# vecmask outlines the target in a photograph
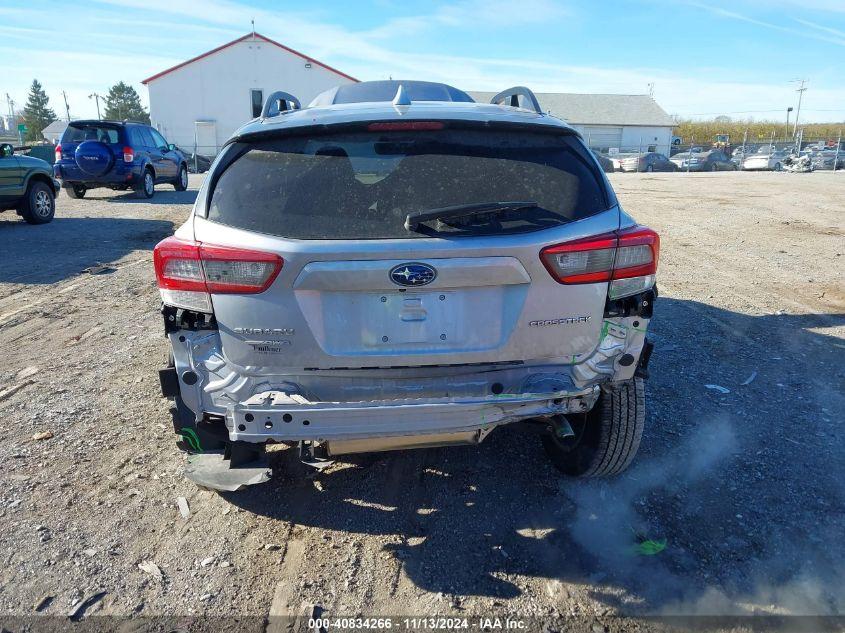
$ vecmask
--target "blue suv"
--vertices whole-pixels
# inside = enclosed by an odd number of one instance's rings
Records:
[[[89,188],[106,187],[117,190],[133,189],[142,198],[152,198],[156,183],[170,183],[178,191],[184,191],[188,184],[187,162],[184,156],[173,144],[169,144],[159,132],[150,126],[141,123],[95,120],[80,120],[70,122],[55,150],[56,158],[54,173],[71,198],[83,198]]]

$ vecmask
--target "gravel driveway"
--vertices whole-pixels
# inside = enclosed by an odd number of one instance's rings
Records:
[[[537,438],[502,429],[478,447],[435,449],[357,456],[318,474],[299,464],[295,450],[273,450],[273,482],[224,496],[199,489],[180,475],[185,459],[175,448],[167,401],[159,396],[157,373],[167,354],[151,262],[151,247],[187,218],[201,175],[182,194],[162,185],[151,202],[100,189],[77,201],[61,194],[53,224],[29,227],[12,213],[0,215],[0,413],[3,421],[0,466],[0,615],[240,615],[261,630],[265,617],[306,611],[338,615],[458,614],[539,617],[577,616],[597,630],[633,630],[644,625],[626,617],[647,614],[845,614],[845,364],[845,175],[828,173],[615,174],[611,178],[624,208],[662,234],[662,247],[646,429],[640,454],[631,470],[615,480],[586,482],[562,479],[546,460]],[[647,538],[666,548],[650,556],[636,549]]]

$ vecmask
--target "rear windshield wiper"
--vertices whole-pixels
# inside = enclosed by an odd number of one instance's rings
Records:
[[[498,213],[529,208],[538,208],[539,204],[534,201],[505,201],[503,202],[487,202],[457,205],[411,212],[406,217],[404,225],[406,230],[416,232],[421,224],[434,220],[445,220],[470,217],[476,215],[491,213]]]

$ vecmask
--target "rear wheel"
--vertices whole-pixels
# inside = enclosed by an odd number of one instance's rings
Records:
[[[173,184],[176,191],[185,191],[188,186],[188,172],[187,168],[184,164],[180,165],[179,174]]]
[[[653,172],[654,170],[654,169],[653,165],[648,165],[645,170],[647,172]]]
[[[587,477],[609,476],[619,474],[629,466],[638,450],[644,426],[645,403],[644,386],[641,377],[603,388],[595,407],[589,413],[567,417],[575,435],[564,439],[552,434],[542,436],[543,447],[557,469],[570,476]]]
[[[779,162],[778,162],[773,166],[773,170],[776,171],[781,171],[783,168],[782,164]]]
[[[55,198],[52,189],[46,184],[39,181],[35,181],[30,184],[25,201],[21,209],[21,214],[24,220],[31,224],[44,224],[49,222],[53,219],[55,211]]]
[[[710,169],[712,172],[716,172],[718,169],[718,165],[714,163],[715,164],[712,164]]]
[[[142,198],[148,199],[153,197],[154,193],[154,177],[152,171],[149,169],[145,169],[140,187],[136,191],[137,195]]]
[[[86,185],[78,184],[73,184],[65,189],[69,197],[73,199],[83,199],[87,191]]]

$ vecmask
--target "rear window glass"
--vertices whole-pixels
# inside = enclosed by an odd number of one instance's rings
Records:
[[[476,235],[526,232],[557,226],[609,208],[608,192],[594,160],[577,137],[506,131],[442,130],[432,131],[339,134],[313,137],[290,137],[242,147],[242,154],[219,176],[211,196],[208,219],[228,226],[297,239],[351,239],[412,238],[430,235]],[[420,233],[404,229],[408,213],[461,205],[511,201],[533,202],[533,206],[451,220],[427,222]]]
[[[93,140],[111,144],[116,144],[120,142],[119,129],[114,127],[95,124],[87,124],[79,125],[71,124],[66,128],[61,141],[65,143],[72,142],[82,142],[88,140]]]

